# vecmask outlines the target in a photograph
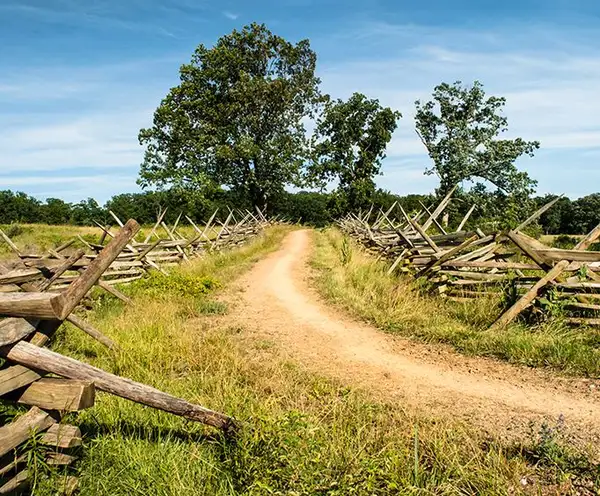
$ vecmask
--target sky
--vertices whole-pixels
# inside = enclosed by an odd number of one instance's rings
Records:
[[[359,91],[404,114],[389,146],[377,185],[399,194],[431,192],[438,180],[422,173],[431,163],[414,130],[414,100],[427,100],[437,83],[481,80],[488,94],[507,98],[508,136],[541,141],[536,157],[519,159],[518,166],[538,181],[538,193],[561,193],[574,198],[600,191],[600,3],[596,0],[368,0],[282,0],[274,2],[163,0],[0,0],[0,189],[20,190],[39,198],[56,197],[73,202],[92,196],[102,203],[115,194],[140,191],[136,181],[143,152],[136,139],[140,128],[151,126],[153,112],[170,88],[178,84],[178,66],[188,62],[195,47],[201,43],[211,47],[220,36],[254,21],[266,24],[274,32],[293,42],[308,38],[318,57],[317,70],[324,91],[339,99]]]

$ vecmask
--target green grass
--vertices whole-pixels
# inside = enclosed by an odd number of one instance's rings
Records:
[[[7,234],[22,253],[40,254],[50,248],[55,248],[79,235],[86,241],[90,243],[98,243],[102,232],[99,227],[87,226],[61,225],[33,224],[0,224],[0,228]],[[0,259],[6,259],[14,256],[12,249],[0,238]],[[191,225],[180,225],[177,230],[179,234],[189,239],[197,234]],[[135,239],[142,242],[153,226],[142,226]],[[65,253],[69,253],[78,248],[85,248],[84,244],[77,239],[74,244],[69,247]],[[215,237],[217,231],[213,227],[205,234],[210,238]],[[161,226],[157,231],[162,238],[167,238],[167,232]],[[119,228],[114,225],[111,230],[114,234]]]
[[[88,242],[98,242],[99,236],[100,228],[65,225],[54,226],[42,224],[2,224],[0,227],[12,240],[22,253],[40,253],[50,248],[55,248],[77,236],[80,235]],[[14,256],[11,248],[0,238],[0,259]],[[69,249],[83,248],[84,244],[77,240]]]
[[[99,392],[95,406],[69,419],[80,426],[85,438],[76,469],[82,495],[368,495],[413,494],[417,495],[520,494],[523,476],[539,483],[528,484],[541,494],[558,484],[568,488],[578,481],[594,484],[592,468],[580,455],[565,450],[551,431],[535,435],[523,445],[504,446],[458,423],[420,416],[391,404],[374,401],[367,393],[314,374],[279,355],[275,344],[256,339],[244,328],[220,324],[216,314],[228,311],[217,304],[218,312],[206,311],[208,301],[217,302],[217,287],[222,288],[264,255],[277,248],[287,228],[275,228],[239,250],[204,258],[176,272],[172,286],[163,280],[124,287],[134,298],[134,305],[124,306],[110,297],[100,297],[86,318],[123,347],[116,356],[69,325],[61,331],[53,349],[110,371],[143,382],[205,406],[233,415],[242,423],[236,438],[225,439],[212,429]],[[42,466],[37,469],[34,495],[56,495],[62,473]],[[191,291],[182,291],[178,280],[198,278]],[[354,256],[347,265],[357,263]]]
[[[342,308],[371,322],[383,330],[392,333],[431,342],[447,343],[462,353],[500,358],[509,362],[538,367],[550,367],[567,374],[600,377],[600,332],[591,328],[569,328],[557,318],[532,327],[517,322],[503,330],[488,330],[491,324],[502,311],[496,299],[479,299],[464,303],[446,301],[419,290],[416,282],[410,279],[387,274],[387,265],[368,256],[354,243],[349,244],[337,229],[330,229],[315,233],[316,245],[311,264],[316,268],[316,283],[322,295]]]

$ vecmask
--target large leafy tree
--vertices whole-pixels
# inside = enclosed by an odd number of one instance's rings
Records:
[[[424,103],[416,101],[416,125],[417,131],[433,162],[433,167],[427,170],[426,174],[437,174],[440,180],[439,194],[444,194],[457,184],[465,180],[490,182],[506,194],[529,195],[537,183],[525,173],[518,170],[514,162],[523,155],[533,156],[534,151],[540,146],[538,141],[526,141],[521,138],[511,139],[501,139],[500,135],[507,130],[507,118],[501,114],[506,101],[503,97],[486,97],[482,84],[476,80],[471,87],[464,87],[460,81],[453,84],[444,83],[437,86],[434,90],[432,100]]]
[[[322,115],[318,119],[313,138],[314,142],[313,146],[314,160],[310,172],[314,180],[321,185],[333,180],[338,181],[338,194],[349,209],[362,208],[372,201],[375,190],[374,178],[380,171],[386,148],[397,125],[397,121],[402,115],[398,112],[383,106],[375,99],[368,99],[364,94],[354,93],[347,101],[339,100],[327,104]]]
[[[242,194],[254,204],[262,207],[288,184],[301,184],[302,168],[307,156],[307,141],[303,120],[311,116],[321,100],[318,87],[320,81],[315,75],[316,56],[306,39],[294,44],[270,32],[264,25],[253,24],[220,38],[212,49],[199,44],[190,63],[180,67],[180,84],[171,90],[155,112],[153,127],[140,130],[139,141],[147,148],[139,179],[142,185],[201,187],[209,183],[226,186]]]
[[[571,217],[568,223],[569,234],[586,234],[600,223],[600,193],[594,193],[578,199],[572,203]]]

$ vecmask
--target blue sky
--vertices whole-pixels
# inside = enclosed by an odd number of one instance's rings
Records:
[[[379,185],[398,193],[429,192],[436,186],[436,179],[422,175],[430,161],[413,130],[414,99],[427,99],[436,83],[480,79],[489,93],[506,97],[510,135],[539,140],[542,148],[533,159],[522,159],[518,165],[539,181],[538,193],[555,192],[575,197],[600,191],[600,5],[597,0],[521,0],[337,1],[287,0],[267,2],[168,0],[0,0],[0,189],[21,190],[40,198],[60,197],[72,202],[92,196],[103,202],[115,193],[139,191],[135,183],[143,151],[137,143],[137,130],[151,124],[153,111],[171,86],[178,84],[178,66],[188,61],[197,43],[212,45],[219,36],[253,21],[266,23],[271,30],[293,41],[308,37],[318,56],[318,71],[325,91],[341,99],[358,90],[400,110],[404,115],[388,149]]]

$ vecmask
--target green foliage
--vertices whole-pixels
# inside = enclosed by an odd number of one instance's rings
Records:
[[[5,233],[8,237],[12,238],[20,235],[24,233],[24,228],[19,224],[15,223],[11,223],[7,229],[6,228]]]
[[[331,194],[320,192],[301,191],[296,193],[291,193],[285,192],[277,196],[272,204],[272,212],[279,214],[292,222],[299,222],[317,227],[322,227],[330,223],[336,219],[335,213],[328,207],[331,199]]]
[[[581,198],[572,203],[572,216],[569,223],[569,233],[576,234],[586,234],[593,229],[596,225],[600,224],[600,193],[595,193]]]
[[[93,225],[94,221],[107,224],[109,216],[107,211],[100,206],[96,200],[91,197],[72,206],[71,223],[78,225]]]
[[[301,168],[307,156],[307,146],[303,118],[312,116],[321,97],[318,88],[319,80],[315,75],[316,56],[307,39],[294,44],[272,33],[263,25],[254,23],[220,38],[211,49],[199,44],[190,63],[180,67],[180,84],[172,89],[155,112],[153,127],[140,130],[139,142],[147,148],[140,176],[141,185],[190,185],[202,189],[208,184],[225,185],[243,194],[255,205],[263,206],[287,184],[300,184]]]
[[[507,130],[507,118],[500,114],[506,102],[504,98],[494,97],[486,98],[482,84],[477,81],[470,87],[463,87],[460,81],[453,84],[443,83],[434,88],[433,100],[423,103],[416,101],[416,124],[417,130],[433,162],[433,167],[427,170],[427,174],[436,174],[440,179],[439,194],[444,194],[459,182],[481,180],[494,184],[497,188],[509,194],[517,193],[529,195],[536,183],[524,172],[519,172],[514,162],[525,153],[531,157],[540,144],[536,141],[528,142],[520,138],[512,139],[499,139],[499,135]]]
[[[196,297],[208,294],[211,291],[219,287],[219,282],[209,277],[198,277],[192,274],[176,269],[167,274],[156,271],[152,272],[148,277],[138,280],[133,286],[133,291],[139,291],[141,290],[153,295],[160,296],[174,295],[188,297]]]
[[[572,236],[565,234],[561,234],[553,239],[552,247],[556,248],[565,249],[571,249],[577,244],[578,240]],[[584,264],[582,267],[586,267]]]
[[[313,138],[313,161],[309,173],[314,182],[322,185],[333,180],[337,181],[348,210],[355,210],[369,206],[373,199],[375,190],[374,177],[380,173],[381,162],[385,156],[385,150],[397,125],[397,121],[401,116],[400,112],[381,106],[377,99],[368,100],[364,94],[354,93],[347,101],[339,100],[327,103],[323,113],[318,119]]]

